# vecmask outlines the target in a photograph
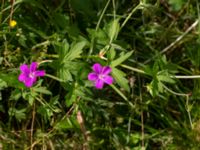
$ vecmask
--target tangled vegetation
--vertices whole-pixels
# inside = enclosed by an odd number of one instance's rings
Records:
[[[0,5],[0,138],[0,149],[7,150],[35,150],[39,149],[46,150],[125,150],[200,150],[200,45],[200,3],[196,0],[50,0],[1,0]]]

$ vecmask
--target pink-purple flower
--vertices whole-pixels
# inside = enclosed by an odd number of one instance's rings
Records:
[[[113,81],[114,81],[112,76],[108,75],[111,73],[112,69],[108,66],[102,66],[98,63],[97,63],[95,64],[94,64],[92,68],[93,70],[93,72],[89,73],[88,76],[88,80],[92,81],[97,89],[102,89],[104,85],[104,83],[109,84],[109,85],[113,83]]]
[[[35,82],[36,82],[38,76],[39,77],[43,76],[45,75],[45,71],[43,70],[37,70],[38,65],[37,62],[33,62],[30,64],[30,68],[28,65],[24,64],[21,65],[20,68],[21,73],[18,78],[18,80],[24,83],[26,87],[32,87]]]

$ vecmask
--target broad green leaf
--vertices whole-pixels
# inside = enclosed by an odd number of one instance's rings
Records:
[[[22,84],[24,83],[19,82],[18,79],[18,75],[14,73],[10,73],[6,74],[0,72],[0,79],[6,82],[8,86],[14,87],[17,88],[23,88],[26,87]]]
[[[95,42],[102,45],[107,45],[109,42],[109,38],[104,30],[100,29],[97,30],[97,31],[94,29],[87,29],[87,31],[89,34],[90,38],[95,38]]]
[[[169,76],[161,75],[157,75],[158,80],[161,81],[169,83],[173,83],[172,84],[176,82],[171,78]]]
[[[86,41],[82,41],[71,45],[71,47],[67,54],[65,55],[64,59],[69,61],[73,60],[78,57],[79,57],[82,52],[82,50],[86,44]]]
[[[131,51],[123,55],[111,62],[111,66],[114,67],[118,66],[119,65],[126,60],[132,55],[133,51]]]
[[[72,81],[72,79],[73,81],[72,76],[70,72],[66,66],[64,64],[60,69],[59,67],[58,74],[58,75],[61,80],[68,81]]]
[[[169,73],[165,70],[163,71],[161,71],[157,73],[157,77],[158,81],[166,82],[169,83],[173,83],[171,84],[175,83],[175,80],[170,77]]]
[[[113,68],[112,71],[112,75],[117,83],[118,84],[120,84],[118,85],[124,89],[129,92],[130,90],[128,83],[128,80],[124,77],[125,75],[125,73],[120,70],[119,70],[115,68]]]

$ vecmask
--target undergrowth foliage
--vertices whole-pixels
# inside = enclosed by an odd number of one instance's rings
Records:
[[[200,95],[200,47],[199,4],[198,0],[191,1],[181,0],[135,0],[129,1],[121,0],[16,0],[1,0],[0,5],[0,109],[0,148],[5,150],[18,149],[30,150],[37,149],[48,149],[101,150],[114,149],[118,150],[161,149],[187,149],[200,149],[200,109],[199,105]]]

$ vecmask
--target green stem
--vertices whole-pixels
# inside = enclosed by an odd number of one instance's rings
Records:
[[[49,62],[50,63],[54,61],[52,60],[44,60],[40,62],[39,61],[38,65],[42,65],[41,64]]]
[[[140,7],[141,7],[141,4],[143,3],[140,3],[134,8],[133,9],[126,18],[122,24],[120,30],[124,27],[127,22],[136,10]]]
[[[173,91],[166,86],[164,85],[162,86],[169,92],[175,95],[180,96],[189,96],[189,94],[182,93],[178,93]]]
[[[102,12],[100,17],[96,26],[96,29],[95,30],[97,31],[99,27],[104,14],[105,14],[105,12],[110,2],[110,0],[108,0]]]
[[[146,74],[144,71],[139,69],[135,68],[122,64],[120,66],[124,68],[128,69],[132,71],[144,74]]]
[[[196,79],[200,78],[200,75],[191,75],[187,76],[183,75],[177,75],[173,76],[169,76],[172,78],[181,79]]]
[[[14,2],[13,6],[14,6],[24,1],[22,0],[18,0]],[[7,10],[10,10],[11,6],[10,4],[9,6],[4,9],[1,11],[2,13]]]
[[[112,84],[110,86],[124,99],[133,109],[134,107],[134,106],[128,99],[117,87]]]
[[[46,41],[45,41],[41,43],[37,44],[32,47],[32,51],[33,50],[37,48],[42,46],[46,46],[50,44],[50,41],[48,40]]]
[[[200,79],[200,75],[187,75],[189,76],[185,75],[173,75],[175,76],[170,76],[171,78],[180,79]],[[142,70],[137,68],[131,67],[127,65],[121,64],[120,66],[122,67],[130,70],[136,72],[143,74],[147,74]]]
[[[189,95],[187,95],[186,98],[186,110],[188,114],[190,125],[193,130],[193,125],[190,112],[189,105]]]
[[[97,31],[98,30],[102,19],[109,4],[111,0],[108,0],[101,14],[96,26],[95,31]],[[91,40],[90,49],[88,55],[88,56],[92,54],[94,46],[95,37],[93,36]]]
[[[64,80],[60,79],[57,77],[49,74],[45,74],[45,76],[53,79],[60,82],[66,82]]]

